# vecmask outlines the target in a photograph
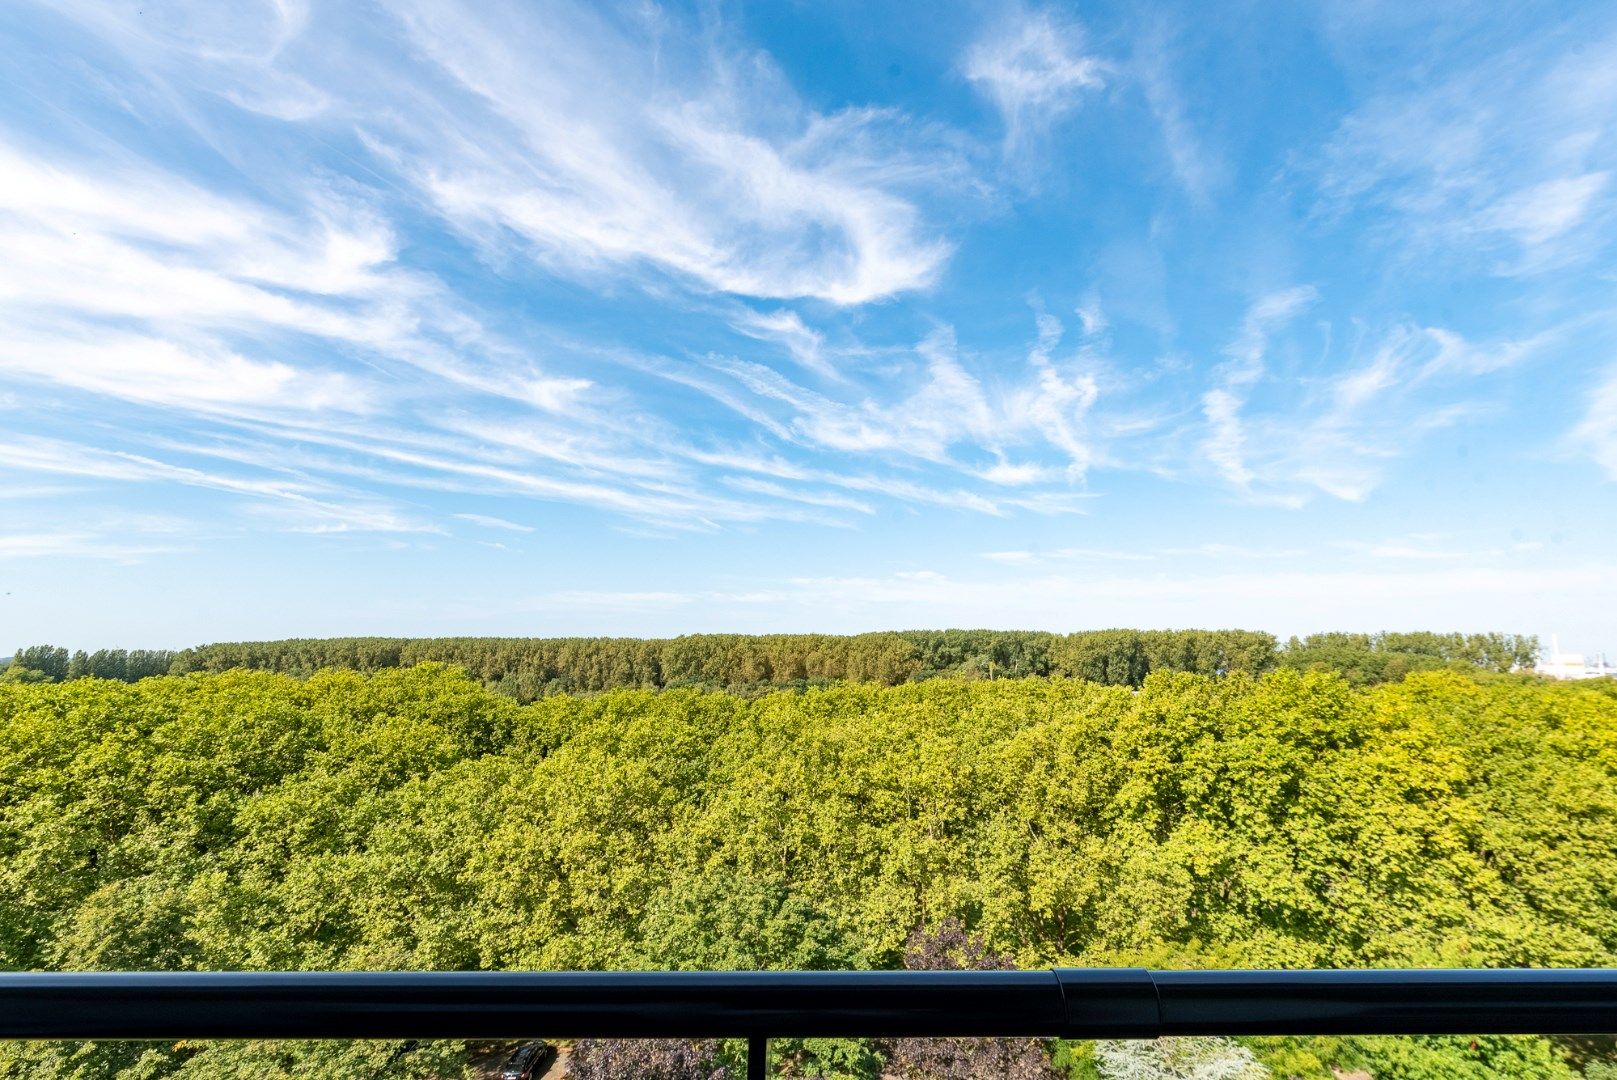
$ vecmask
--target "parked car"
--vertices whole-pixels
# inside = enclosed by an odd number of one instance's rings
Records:
[[[507,1061],[499,1074],[500,1080],[534,1080],[542,1074],[546,1066],[554,1055],[554,1049],[549,1043],[542,1041],[533,1041],[524,1044],[515,1051]]]

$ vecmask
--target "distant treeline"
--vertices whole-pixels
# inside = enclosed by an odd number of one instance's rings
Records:
[[[594,692],[625,688],[718,687],[732,689],[792,687],[848,682],[894,685],[939,677],[996,678],[1066,675],[1110,685],[1138,685],[1153,669],[1214,675],[1240,671],[1259,673],[1275,665],[1276,646],[1273,636],[1245,631],[1101,631],[1062,635],[1041,632],[948,630],[869,633],[849,636],[812,634],[750,635],[689,635],[671,639],[565,638],[336,639],[212,645],[179,653],[174,671],[218,671],[241,667],[308,675],[326,666],[368,671],[434,661],[462,667],[491,687],[523,701],[558,693]]]
[[[133,682],[146,677],[169,674],[176,659],[180,654],[172,650],[144,650],[104,649],[89,653],[82,650],[72,652],[61,646],[39,645],[18,649],[7,664],[0,665],[16,681],[37,681],[60,682],[86,677],[94,677]]]
[[[1385,632],[1380,634],[1324,633],[1289,639],[1280,657],[1281,664],[1297,670],[1337,671],[1357,686],[1400,681],[1411,672],[1449,667],[1466,667],[1495,672],[1532,669],[1538,659],[1539,643],[1536,635],[1434,633],[1426,632],[1402,633]]]
[[[974,630],[908,631],[859,634],[691,635],[668,639],[602,638],[333,638],[209,644],[176,652],[154,650],[77,652],[49,645],[18,649],[8,679],[58,682],[88,676],[134,681],[149,675],[251,669],[306,676],[331,668],[370,672],[436,661],[461,667],[490,688],[523,702],[561,693],[587,693],[629,688],[712,688],[756,690],[850,682],[894,685],[940,677],[972,679],[1061,676],[1110,685],[1140,686],[1151,672],[1185,672],[1204,675],[1261,674],[1279,667],[1340,672],[1355,686],[1399,681],[1410,672],[1448,667],[1501,672],[1531,667],[1538,652],[1537,637],[1511,634],[1331,633],[1291,639],[1283,646],[1268,633],[1238,630],[1115,630],[1071,633]]]

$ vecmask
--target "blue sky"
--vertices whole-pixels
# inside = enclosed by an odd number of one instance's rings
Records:
[[[1453,628],[1559,633],[1566,647],[1617,648],[1617,7],[1607,4],[903,5],[860,3],[573,6],[490,2],[98,4],[56,0],[0,9],[0,468],[0,641],[163,646],[232,638],[355,633],[623,634],[918,627],[1239,626],[1275,630]]]

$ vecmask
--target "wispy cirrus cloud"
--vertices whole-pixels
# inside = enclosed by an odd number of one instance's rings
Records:
[[[669,11],[618,18],[587,4],[556,3],[541,10],[510,2],[471,6],[435,0],[411,0],[372,12],[312,10],[304,3],[182,7],[153,20],[75,0],[59,7],[168,83],[164,99],[205,87],[250,110],[285,121],[318,123],[335,116],[356,126],[396,183],[409,184],[458,227],[492,247],[509,250],[513,238],[549,268],[597,279],[602,269],[655,268],[703,289],[765,297],[815,297],[837,303],[858,303],[925,286],[950,254],[904,190],[954,171],[952,151],[916,134],[903,116],[865,108],[822,114],[794,102],[795,92],[761,54],[711,38]]]
[[[90,559],[132,563],[141,562],[153,556],[171,554],[186,550],[186,546],[132,542],[126,538],[121,540],[92,532],[63,531],[0,534],[0,560],[48,558]]]
[[[1228,180],[1229,164],[1213,148],[1192,117],[1191,104],[1178,82],[1181,63],[1175,51],[1175,39],[1165,22],[1158,21],[1140,33],[1125,73],[1138,84],[1161,135],[1163,148],[1175,179],[1193,200],[1204,202]]]
[[[1069,547],[1044,550],[1017,550],[985,552],[980,556],[990,561],[1010,566],[1030,566],[1091,562],[1149,562],[1167,560],[1211,560],[1219,562],[1254,560],[1283,560],[1303,557],[1307,552],[1299,548],[1209,542],[1190,546],[1169,546],[1145,548],[1103,548]]]
[[[561,408],[589,387],[586,379],[548,375],[519,351],[490,337],[441,282],[399,263],[399,239],[376,208],[356,192],[342,197],[321,189],[295,213],[204,190],[187,178],[122,155],[92,161],[76,155],[49,159],[0,143],[0,234],[9,256],[0,267],[0,309],[13,329],[0,353],[0,369],[28,379],[184,410],[263,416],[279,413],[368,412],[381,406],[380,398],[420,393],[422,383],[437,380],[549,409]]]
[[[1221,477],[1238,488],[1248,489],[1256,476],[1247,463],[1247,436],[1241,415],[1245,389],[1264,376],[1264,359],[1269,337],[1274,328],[1292,318],[1318,297],[1312,286],[1294,286],[1262,296],[1248,308],[1237,336],[1225,350],[1227,361],[1219,367],[1219,383],[1202,394],[1201,407],[1206,423],[1206,435],[1201,444],[1201,452]]]
[[[543,12],[509,3],[476,8],[417,0],[392,8],[438,95],[402,123],[397,113],[378,107],[367,122],[375,146],[452,222],[497,248],[516,236],[531,255],[553,269],[593,276],[601,267],[659,269],[702,289],[758,297],[807,297],[851,305],[924,287],[950,253],[904,191],[919,178],[935,179],[950,167],[895,114],[857,109],[822,115],[793,102],[793,91],[765,59],[702,41],[672,18],[650,27],[622,26],[587,5],[558,4]],[[647,47],[655,48],[658,64],[641,62]]]
[[[388,500],[368,493],[345,490],[329,481],[294,472],[257,467],[235,472],[164,461],[144,454],[103,448],[69,440],[24,436],[0,442],[0,460],[19,472],[111,481],[134,485],[169,485],[221,493],[238,499],[246,512],[278,524],[283,531],[311,533],[360,532],[403,533],[435,533],[444,531],[436,523],[404,511]]]
[[[1415,453],[1423,436],[1497,408],[1476,380],[1510,369],[1542,352],[1562,332],[1555,326],[1526,338],[1476,342],[1446,328],[1394,324],[1368,340],[1362,329],[1341,358],[1330,355],[1333,340],[1328,322],[1300,328],[1312,341],[1303,347],[1296,338],[1296,319],[1320,298],[1311,287],[1279,289],[1254,301],[1216,368],[1214,384],[1200,395],[1201,425],[1197,449],[1204,467],[1252,502],[1298,507],[1318,493],[1351,502],[1363,501],[1376,489],[1393,460]],[[1288,359],[1279,373],[1268,356],[1278,340],[1287,345]],[[1324,363],[1300,361],[1299,356],[1318,350],[1324,341]]]
[[[1607,246],[1613,206],[1611,172],[1617,165],[1617,131],[1610,122],[1609,102],[1617,92],[1617,38],[1606,28],[1576,30],[1546,24],[1540,33],[1464,64],[1425,62],[1413,77],[1380,87],[1342,121],[1324,151],[1318,180],[1328,213],[1375,206],[1389,215],[1373,232],[1391,244],[1461,260],[1481,260],[1490,272],[1512,275],[1539,273],[1585,259]]]
[[[1585,411],[1568,436],[1573,447],[1590,458],[1613,480],[1617,480],[1617,369],[1609,370],[1603,379],[1590,394]]]
[[[777,342],[784,346],[793,360],[806,369],[826,378],[839,379],[843,377],[828,357],[824,334],[808,326],[797,312],[787,309],[759,312],[749,308],[740,313],[732,323],[742,334],[761,340]]]
[[[1012,150],[1080,104],[1086,94],[1103,88],[1109,65],[1086,52],[1082,28],[1050,11],[1013,9],[995,20],[983,37],[969,48],[963,60],[962,72],[997,108],[1004,124],[1006,145]]]
[[[511,521],[491,515],[472,513],[456,513],[456,518],[485,528],[489,528],[526,533],[531,533],[536,531],[534,527]]]
[[[0,310],[10,329],[0,350],[0,372],[141,402],[203,411],[367,409],[365,383],[341,371],[263,354],[267,334],[327,334],[346,343],[372,336],[381,319],[375,265],[387,258],[378,237],[331,226],[310,244],[294,223],[276,221],[257,207],[213,196],[178,178],[137,166],[72,167],[49,163],[0,144],[0,241],[8,255],[0,264]],[[242,327],[260,338],[257,356],[242,355]]]
[[[333,126],[353,136],[339,163],[359,168],[342,177],[268,168],[225,183],[97,141],[0,140],[0,229],[12,257],[0,270],[0,307],[13,331],[0,353],[0,374],[55,394],[75,393],[166,413],[168,446],[140,446],[139,428],[97,466],[131,482],[206,486],[239,494],[263,523],[305,529],[284,506],[264,507],[288,460],[302,461],[301,485],[367,510],[346,515],[339,528],[391,531],[417,519],[401,489],[480,491],[573,503],[682,528],[771,519],[829,521],[870,507],[837,489],[999,514],[1002,506],[972,492],[938,493],[927,482],[816,467],[808,486],[714,485],[679,424],[595,375],[607,350],[558,344],[559,368],[530,341],[490,327],[510,316],[413,262],[405,220],[429,214],[496,261],[523,260],[590,286],[626,283],[663,298],[716,292],[856,305],[924,287],[943,266],[950,247],[928,227],[910,192],[956,184],[962,167],[946,131],[876,107],[819,112],[801,103],[767,57],[708,33],[693,20],[610,16],[584,5],[493,10],[422,0],[379,12],[316,12],[299,5],[165,13],[150,20],[75,1],[59,8],[135,69],[120,91],[232,160],[251,155],[221,125],[219,99],[326,139]],[[742,333],[784,348],[796,363],[834,384],[842,379],[821,332],[787,307],[732,318]],[[771,399],[741,388],[729,400],[758,417]],[[235,461],[234,474],[196,468],[197,455]],[[902,426],[911,433],[927,427],[923,402]],[[836,444],[834,409],[819,414],[827,439]],[[33,455],[28,468],[61,469]]]
[[[1037,335],[1018,374],[1001,370],[992,384],[969,368],[950,327],[938,328],[901,357],[908,374],[896,395],[880,397],[856,386],[838,396],[803,387],[766,365],[732,358],[712,358],[708,365],[749,395],[750,408],[763,407],[776,417],[777,430],[808,446],[845,455],[902,455],[941,465],[995,486],[1018,487],[1037,483],[1063,485],[1082,477],[1092,458],[1087,419],[1100,394],[1096,380],[1081,356],[1058,357],[1054,354],[1064,331],[1059,321],[1045,314],[1037,319]],[[1036,455],[1032,460],[1016,460],[1018,452]]]

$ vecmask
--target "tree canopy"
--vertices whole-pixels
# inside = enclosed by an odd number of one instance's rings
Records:
[[[1419,672],[1398,683],[1357,689],[1339,675],[1279,669],[1259,677],[1153,672],[1134,690],[1065,678],[858,684],[746,696],[701,690],[627,690],[519,704],[456,668],[425,665],[298,677],[249,669],[158,678],[0,684],[0,966],[11,969],[534,969],[898,967],[915,930],[958,925],[992,955],[1021,966],[1611,965],[1617,953],[1617,687]],[[1542,1039],[1246,1041],[1247,1050],[1280,1075],[1328,1078],[1332,1066],[1400,1077],[1571,1075],[1588,1053]],[[281,1075],[265,1062],[309,1062],[384,1048],[217,1044],[0,1047],[0,1076]],[[781,1067],[864,1075],[880,1047],[803,1047]],[[429,1075],[459,1049],[429,1043],[388,1049],[373,1075]],[[1083,1046],[1053,1048],[1073,1075],[1102,1076],[1108,1059]]]
[[[1279,645],[1271,634],[1237,630],[1115,630],[1070,633],[975,630],[907,631],[862,634],[690,635],[669,639],[593,638],[332,638],[210,644],[182,650],[99,650],[91,654],[46,644],[19,649],[6,677],[14,681],[62,681],[91,676],[133,681],[153,675],[252,669],[306,676],[333,668],[369,673],[427,662],[460,666],[486,686],[524,703],[553,694],[603,692],[617,689],[704,688],[751,692],[852,682],[893,685],[942,677],[968,679],[1071,677],[1103,684],[1139,687],[1152,672],[1185,672],[1205,675],[1260,674],[1282,665],[1301,670],[1339,671],[1358,686],[1398,680],[1413,671],[1446,668],[1500,673],[1530,667],[1538,651],[1536,637],[1502,634],[1320,634]]]

